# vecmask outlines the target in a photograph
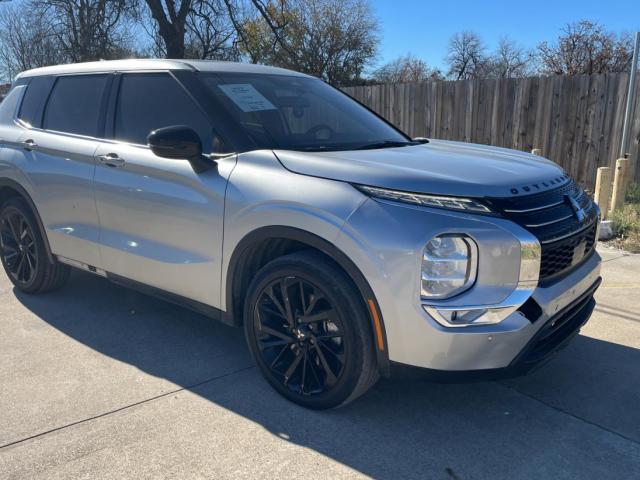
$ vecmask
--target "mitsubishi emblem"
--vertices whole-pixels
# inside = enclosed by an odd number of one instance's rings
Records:
[[[578,222],[582,223],[585,219],[586,218],[586,214],[584,210],[578,203],[574,198],[568,195],[565,195],[565,197],[572,209],[576,218],[577,218]]]

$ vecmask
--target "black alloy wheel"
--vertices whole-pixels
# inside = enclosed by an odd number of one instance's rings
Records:
[[[264,376],[276,390],[290,400],[308,408],[321,409],[343,405],[358,397],[374,384],[378,377],[373,340],[368,317],[361,297],[348,276],[331,261],[317,252],[303,251],[278,258],[265,265],[255,276],[249,288],[244,310],[245,335],[252,354]]]
[[[253,318],[256,325],[258,345],[263,359],[274,376],[278,378],[288,389],[301,395],[313,395],[325,392],[336,384],[344,370],[347,349],[337,313],[326,296],[319,287],[303,279],[293,276],[289,276],[274,281],[263,288],[254,309]]]
[[[38,253],[33,231],[24,215],[16,209],[12,209],[5,211],[0,221],[0,250],[5,268],[7,272],[14,282],[26,286],[32,283],[37,274],[38,262]]]

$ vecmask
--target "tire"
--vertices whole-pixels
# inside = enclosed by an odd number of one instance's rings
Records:
[[[22,292],[31,294],[48,292],[61,287],[69,279],[70,267],[57,262],[51,263],[48,256],[44,240],[41,234],[34,214],[26,202],[17,196],[8,200],[0,206],[0,257],[6,273],[12,283]]]
[[[344,405],[366,392],[379,379],[372,333],[363,300],[349,277],[330,260],[317,252],[303,251],[278,258],[265,265],[255,276],[249,287],[244,306],[244,321],[245,335],[252,355],[263,375],[275,390],[291,401],[308,408],[325,409]]]

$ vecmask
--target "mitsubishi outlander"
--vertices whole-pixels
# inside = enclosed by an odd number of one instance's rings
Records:
[[[521,375],[542,364],[576,335],[595,307],[593,295],[600,282],[600,257],[595,250],[600,211],[587,194],[555,163],[535,155],[501,148],[422,138],[413,139],[337,89],[313,77],[278,68],[234,63],[182,60],[124,60],[46,67],[21,73],[0,108],[0,254],[5,271],[17,290],[30,294],[43,293],[64,285],[72,266],[187,307],[231,325],[244,326],[248,346],[261,373],[280,394],[305,407],[322,409],[343,405],[364,393],[381,377],[408,370],[445,382]]]

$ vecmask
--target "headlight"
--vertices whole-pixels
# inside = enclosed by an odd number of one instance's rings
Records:
[[[441,235],[430,240],[424,248],[421,273],[421,297],[428,299],[441,299],[451,297],[468,289],[475,282],[477,270],[477,247],[474,241],[465,236],[457,235]]]
[[[354,186],[371,197],[425,206],[486,214],[492,212],[488,207],[478,200],[467,198],[438,196],[405,192],[361,185]]]

